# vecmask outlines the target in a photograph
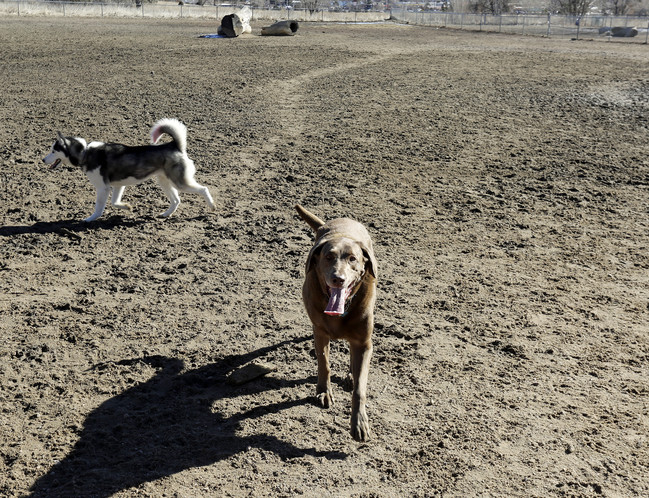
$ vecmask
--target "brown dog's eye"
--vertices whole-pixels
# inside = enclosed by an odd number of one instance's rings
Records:
[[[353,255],[352,254],[349,258],[349,261],[352,262],[356,262],[357,260],[357,258]]]
[[[325,257],[327,261],[333,261],[335,258],[335,254],[331,253],[327,253]]]

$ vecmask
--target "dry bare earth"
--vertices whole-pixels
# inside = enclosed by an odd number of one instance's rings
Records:
[[[0,151],[2,155],[0,379],[1,406],[0,491],[6,496],[438,496],[645,496],[649,494],[648,250],[649,236],[649,50],[643,45],[512,37],[390,25],[301,25],[297,36],[285,38],[251,36],[230,40],[197,38],[217,30],[215,21],[6,18],[2,19]],[[369,405],[373,440],[359,445],[349,437],[350,394],[342,390],[348,347],[336,342],[332,353],[337,404],[328,411],[314,406],[315,368],[308,322],[299,295],[311,234],[291,208],[298,201],[324,218],[351,216],[367,224],[376,242],[380,274]],[[210,186],[219,208],[211,215],[200,197],[188,195],[172,220],[156,219],[167,203],[155,182],[127,189],[125,200],[136,206],[131,214],[109,210],[99,221],[84,226],[79,220],[91,214],[95,195],[84,175],[70,168],[52,172],[40,163],[58,130],[92,140],[145,143],[150,125],[162,116],[180,117],[189,127],[189,152],[198,166],[197,180]],[[276,371],[236,387],[225,380],[232,371],[251,362],[270,362]]]

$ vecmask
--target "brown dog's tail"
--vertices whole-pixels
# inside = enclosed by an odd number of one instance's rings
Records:
[[[316,233],[319,228],[325,224],[325,222],[298,204],[296,204],[295,207],[296,210],[300,216]]]

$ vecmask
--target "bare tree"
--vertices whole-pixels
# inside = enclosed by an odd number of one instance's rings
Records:
[[[552,0],[551,5],[561,14],[569,15],[574,16],[580,16],[584,15],[588,12],[591,5],[591,0]]]
[[[635,15],[642,16],[649,16],[649,0],[640,0],[634,10]]]
[[[605,0],[603,7],[603,10],[608,13],[615,16],[625,15],[628,14],[632,3],[636,3],[631,0]]]
[[[490,14],[499,15],[509,10],[509,0],[476,0],[470,2],[468,6],[469,11],[477,13]]]
[[[322,0],[302,0],[301,6],[306,9],[312,14],[317,11],[321,10]]]

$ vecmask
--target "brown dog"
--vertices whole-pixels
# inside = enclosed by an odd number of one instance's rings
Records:
[[[351,356],[350,367],[353,384],[351,427],[351,434],[357,441],[365,441],[371,436],[366,411],[366,391],[372,346],[371,336],[374,325],[373,317],[376,291],[377,266],[369,233],[362,224],[347,218],[339,218],[326,223],[299,205],[294,208],[316,233],[314,244],[307,258],[305,280],[302,293],[305,307],[312,323],[318,364],[318,378],[316,394],[320,405],[326,409],[334,402],[330,380],[329,347],[331,339],[344,339],[349,342]]]

